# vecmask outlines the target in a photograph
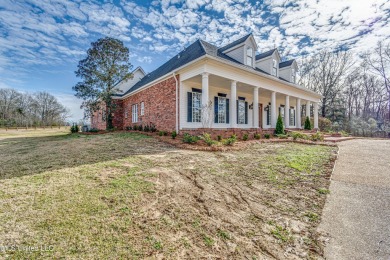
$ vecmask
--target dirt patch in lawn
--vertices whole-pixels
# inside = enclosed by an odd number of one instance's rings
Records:
[[[0,180],[0,200],[3,205],[0,209],[0,236],[4,245],[53,245],[54,251],[36,252],[12,251],[0,252],[0,256],[9,256],[19,258],[53,257],[84,258],[232,258],[269,259],[322,258],[324,237],[316,233],[329,185],[329,178],[335,157],[335,147],[308,145],[289,143],[255,143],[240,151],[218,152],[193,151],[174,149],[153,139],[137,138],[133,135],[124,137],[118,133],[112,135],[96,135],[88,148],[95,153],[107,148],[105,138],[110,138],[112,145],[120,143],[121,147],[130,149],[121,153],[119,158],[108,160],[107,153],[101,161],[93,161],[83,157],[85,164],[40,171],[36,174]],[[72,139],[62,145],[74,145]]]

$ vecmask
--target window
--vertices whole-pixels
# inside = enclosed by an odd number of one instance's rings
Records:
[[[237,109],[238,110],[237,117],[238,117],[237,124],[246,124],[246,111],[247,113],[246,105],[247,103],[243,100],[238,100],[238,104]]]
[[[201,101],[202,95],[201,93],[193,92],[192,95],[192,122],[201,122]]]
[[[291,126],[295,126],[295,108],[293,107],[291,107],[289,111],[290,112],[289,119],[289,125]]]
[[[138,122],[138,104],[134,104],[133,106],[132,104],[132,122],[134,123]]]
[[[247,59],[247,63],[245,63],[249,66],[253,66],[253,49],[249,47],[248,49],[247,47],[247,51],[246,55]]]
[[[270,104],[265,107],[266,115],[266,125],[271,125],[271,117]]]
[[[276,60],[274,58],[273,60],[272,75],[275,76],[277,76],[277,67],[278,65]]]
[[[214,123],[229,123],[229,99],[227,99],[225,94],[220,94],[224,96],[218,96],[214,97],[214,114],[215,116]]]
[[[125,117],[127,120],[128,116],[128,111],[129,110],[125,109]]]
[[[141,110],[140,113],[142,117],[144,114],[144,102],[141,102]]]
[[[291,77],[291,82],[296,83],[296,74],[295,69],[292,69],[291,74],[292,72]]]
[[[102,111],[102,121],[103,123],[106,119],[106,112],[104,111]]]

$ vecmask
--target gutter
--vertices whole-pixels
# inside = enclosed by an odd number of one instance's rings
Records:
[[[179,118],[178,101],[178,83],[175,72],[172,73],[172,74],[175,80],[176,84],[176,97],[175,101],[176,109],[175,117],[176,121],[176,132],[178,135],[179,131],[179,124],[178,126]]]

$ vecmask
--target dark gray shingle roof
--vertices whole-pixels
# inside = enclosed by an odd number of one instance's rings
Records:
[[[293,59],[291,60],[290,60],[279,63],[279,68],[288,67],[286,66],[291,66],[295,60]]]
[[[252,34],[252,33],[249,34],[235,41],[224,46],[219,49],[222,52],[229,49],[246,41]]]
[[[271,50],[270,50],[266,52],[258,54],[259,55],[256,55],[255,59],[258,60],[265,58],[272,55],[277,49],[276,48]]]

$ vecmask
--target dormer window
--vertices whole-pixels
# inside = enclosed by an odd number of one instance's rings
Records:
[[[291,75],[291,82],[296,83],[296,73],[294,68],[292,68]]]
[[[248,49],[247,47],[246,59],[247,57],[246,62],[247,60],[246,65],[251,66],[253,66],[253,49],[249,47]]]
[[[274,58],[273,60],[272,75],[275,76],[277,76],[277,68],[278,64],[276,60]]]

